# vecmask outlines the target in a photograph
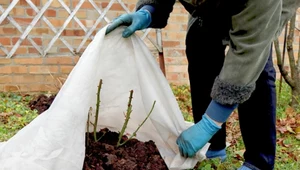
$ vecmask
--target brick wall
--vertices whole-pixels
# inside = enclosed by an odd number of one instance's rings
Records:
[[[45,20],[41,19],[37,22],[31,30],[26,38],[16,50],[10,58],[9,54],[20,39],[22,33],[31,26],[31,23],[38,14],[25,0],[19,0],[15,7],[8,14],[16,23],[11,22],[8,17],[0,23],[0,91],[11,91],[32,92],[49,91],[54,92],[58,91],[72,69],[76,64],[81,54],[92,40],[92,36],[101,28],[107,24],[104,20],[97,24],[96,29],[91,33],[91,37],[87,39],[80,49],[79,48],[84,37],[93,26],[100,15],[90,2],[86,0],[84,2],[76,14],[77,22],[74,18],[70,21],[62,31],[58,39],[54,41],[52,46],[49,45],[55,36],[54,31],[59,32],[62,28],[69,15],[66,9],[56,0],[52,2],[45,12],[43,16],[50,22],[54,29],[51,29]],[[180,3],[176,3],[170,17],[168,26],[162,30],[163,50],[164,58],[165,62],[166,76],[169,82],[177,84],[184,84],[188,83],[187,62],[185,55],[185,39],[188,15]],[[106,17],[110,20],[125,12],[119,3],[114,3],[106,15]],[[103,11],[108,5],[110,0],[93,0],[98,8]],[[65,4],[72,12],[76,7],[76,5],[81,2],[78,0],[64,0]],[[30,0],[40,11],[47,4],[48,0]],[[13,1],[11,0],[1,0],[0,4],[4,9],[0,11],[0,17]],[[123,0],[124,4],[128,7],[130,11],[133,11],[137,0]],[[145,42],[152,51],[154,56],[159,56],[156,49],[146,38]],[[155,39],[155,29],[148,34],[150,38]],[[294,48],[298,49],[298,40],[299,35],[296,31],[297,39]],[[79,25],[77,21],[80,21],[86,30],[86,31]],[[42,55],[45,50],[47,51],[46,55]],[[36,43],[36,48],[32,43]]]

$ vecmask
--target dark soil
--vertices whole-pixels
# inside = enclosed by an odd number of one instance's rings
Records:
[[[93,133],[86,133],[86,150],[84,162],[83,170],[166,170],[168,169],[157,148],[154,142],[150,140],[146,142],[143,142],[136,139],[132,139],[128,141],[123,145],[118,147],[116,146],[118,141],[119,133],[110,131],[109,129],[105,128],[97,132],[97,143],[94,139]],[[48,97],[45,95],[39,95],[33,100],[29,103],[29,107],[33,110],[34,109],[38,110],[39,115],[50,107],[55,97],[55,95]],[[122,138],[122,141],[128,140],[128,137],[124,135]]]
[[[49,108],[56,96],[57,95],[53,95],[49,96],[49,97],[43,94],[39,95],[33,99],[33,100],[29,102],[29,106],[31,110],[37,110],[38,112],[38,114],[40,114]]]

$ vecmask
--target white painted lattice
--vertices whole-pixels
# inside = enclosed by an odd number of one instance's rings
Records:
[[[93,39],[93,34],[97,28],[98,24],[104,21],[107,23],[111,22],[106,16],[110,9],[115,3],[119,3],[126,13],[134,12],[129,10],[129,9],[122,0],[110,0],[107,6],[104,8],[99,7],[94,0],[79,0],[76,6],[72,9],[67,5],[65,0],[54,0],[42,1],[44,2],[43,6],[38,7],[30,0],[25,0],[27,3],[33,10],[36,14],[30,23],[26,28],[22,27],[11,15],[10,17],[10,12],[14,9],[20,0],[12,0],[6,9],[0,4],[0,26],[3,21],[8,20],[21,34],[17,41],[10,50],[0,43],[0,49],[6,54],[6,58],[10,58],[15,55],[16,52],[21,45],[23,41],[27,39],[40,55],[44,57],[48,55],[50,50],[54,45],[57,40],[60,40],[68,49],[71,54],[75,56],[83,49],[88,39]],[[63,10],[65,10],[69,15],[65,20],[62,26],[59,28],[54,27],[47,17],[44,15],[46,11],[49,7],[53,1],[58,1],[60,4]],[[61,36],[63,32],[67,27],[71,20],[74,20],[85,33],[85,34],[80,44],[76,47],[73,46]],[[50,42],[43,46],[39,46],[31,37],[30,33],[36,26],[39,21],[43,21],[49,27],[53,34],[51,38]],[[99,16],[95,21],[93,25],[89,28],[84,25],[76,15],[76,14],[80,9],[85,2],[90,3],[97,12]],[[162,48],[162,37],[160,29],[155,30],[156,34],[156,40],[151,39],[148,35],[151,29],[147,29],[142,32],[141,39],[146,39],[150,41],[158,51],[161,57],[163,51]]]

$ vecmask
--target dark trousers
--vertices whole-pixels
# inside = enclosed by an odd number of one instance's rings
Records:
[[[244,156],[246,162],[260,169],[265,170],[273,169],[275,156],[276,140],[276,92],[275,85],[276,73],[272,61],[272,53],[270,53],[269,59],[264,69],[256,83],[256,88],[249,100],[239,105],[238,109],[240,126],[241,131],[246,150]],[[203,21],[197,20],[192,26],[187,34],[186,41],[186,53],[188,60],[188,70],[190,83],[192,104],[193,114],[195,123],[201,120],[201,118],[211,100],[210,93],[214,80],[221,70],[224,60],[226,47],[222,41],[223,37],[218,32],[220,27],[205,27]],[[226,124],[224,123],[221,130],[216,133],[210,141],[210,150],[220,150],[226,148]]]

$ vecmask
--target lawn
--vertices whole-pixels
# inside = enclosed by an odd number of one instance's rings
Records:
[[[277,109],[277,152],[275,168],[277,170],[285,170],[283,169],[293,170],[300,169],[300,143],[300,108],[293,109],[289,107],[290,95],[290,88],[284,83],[279,97],[278,98]],[[37,110],[32,110],[28,107],[28,103],[37,95],[32,95],[16,93],[0,93],[0,142],[6,141],[34,119],[38,116]],[[228,157],[226,161],[221,164],[218,159],[206,160],[198,163],[194,169],[199,170],[212,170],[216,169],[221,170],[232,170],[237,168],[243,163],[243,157],[244,147],[239,128],[239,123],[237,113],[234,112],[229,119],[227,123],[227,137],[228,147],[227,151]],[[193,121],[192,114],[192,110],[190,102],[189,86],[185,85],[177,86],[171,85],[173,91],[179,104],[183,115],[186,121]]]

